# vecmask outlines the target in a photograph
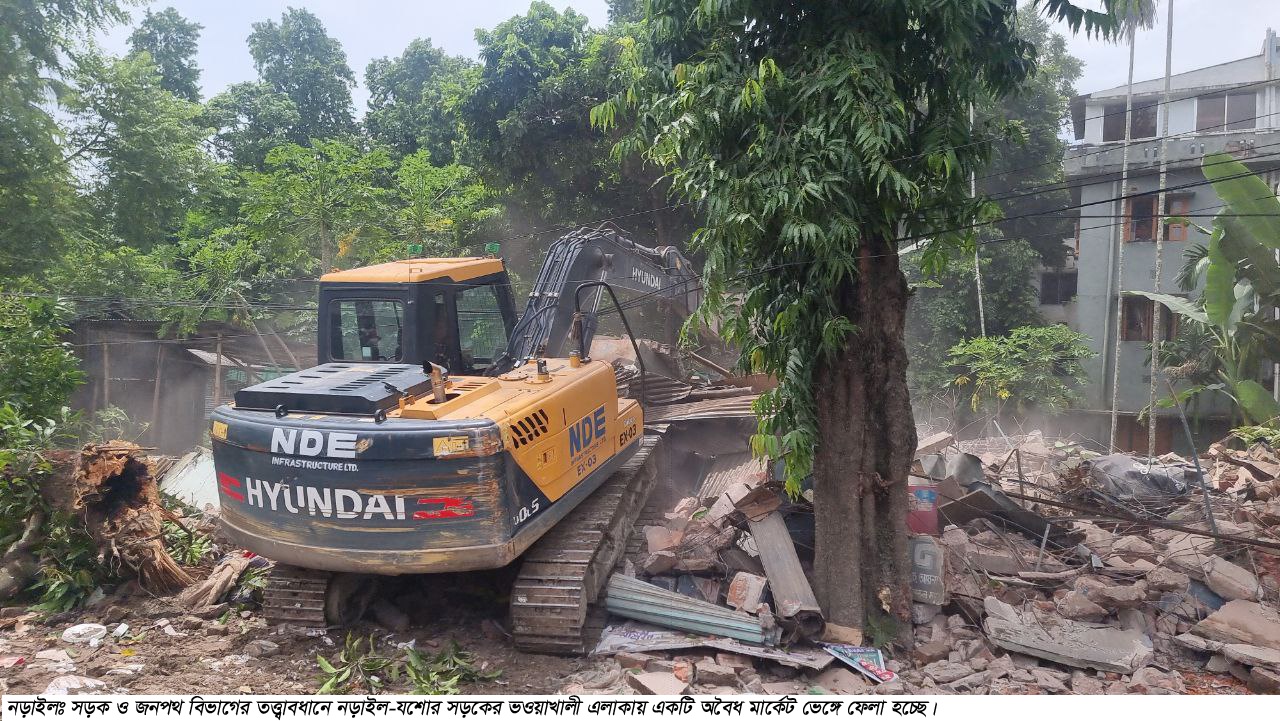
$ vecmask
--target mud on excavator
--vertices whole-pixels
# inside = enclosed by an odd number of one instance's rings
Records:
[[[672,315],[689,315],[700,301],[698,278],[678,249],[639,246],[613,225],[572,232],[554,243],[518,319],[506,269],[498,257],[405,260],[326,274],[319,284],[318,366],[244,388],[211,416],[211,435],[225,531],[237,544],[277,562],[264,593],[264,613],[270,620],[312,626],[345,625],[362,615],[377,577],[499,568],[522,559],[511,593],[511,630],[519,649],[577,654],[588,650],[588,611],[624,547],[627,535],[654,482],[654,437],[645,437],[642,404],[619,396],[612,365],[588,356],[601,302],[609,300],[635,343],[614,288],[642,294],[631,302],[661,299]]]

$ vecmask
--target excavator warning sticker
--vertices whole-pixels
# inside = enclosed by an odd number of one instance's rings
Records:
[[[470,448],[470,438],[467,436],[449,436],[447,437],[439,437],[433,438],[433,454],[437,457],[441,457],[454,454],[467,452]]]

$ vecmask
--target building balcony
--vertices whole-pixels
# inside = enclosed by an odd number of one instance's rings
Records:
[[[1169,162],[1179,168],[1195,167],[1199,159],[1206,155],[1228,153],[1247,164],[1280,165],[1280,128],[1259,128],[1254,129],[1218,132],[1211,132],[1171,137],[1168,141]],[[1098,144],[1077,144],[1068,147],[1064,155],[1064,172],[1069,177],[1120,173],[1124,150],[1124,142],[1107,142]],[[1158,167],[1161,144],[1157,137],[1132,141],[1129,157],[1130,170]]]

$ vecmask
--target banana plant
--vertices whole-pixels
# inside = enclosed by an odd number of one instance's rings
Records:
[[[1224,203],[1209,229],[1200,229],[1209,236],[1207,246],[1187,252],[1192,261],[1188,275],[1203,279],[1203,290],[1196,300],[1165,294],[1137,291],[1128,294],[1150,298],[1199,328],[1209,340],[1218,362],[1214,372],[1216,382],[1195,385],[1160,404],[1166,405],[1205,393],[1222,393],[1229,397],[1246,421],[1254,425],[1275,425],[1280,416],[1280,405],[1257,379],[1263,361],[1280,358],[1280,321],[1275,320],[1273,308],[1280,303],[1280,266],[1275,257],[1280,248],[1280,202],[1263,181],[1229,155],[1219,154],[1204,157],[1202,171]]]

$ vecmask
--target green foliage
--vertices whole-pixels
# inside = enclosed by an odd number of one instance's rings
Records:
[[[275,148],[267,156],[267,172],[248,174],[248,198],[243,210],[250,229],[260,241],[267,256],[290,258],[293,263],[304,264],[299,270],[328,272],[337,259],[351,256],[356,246],[385,239],[384,206],[387,192],[376,184],[377,177],[391,169],[391,160],[381,148],[365,153],[352,144],[339,140],[317,140],[312,147],[290,144]]]
[[[332,661],[318,655],[317,663],[321,670],[318,694],[372,692],[379,690],[389,681],[394,681],[398,674],[398,666],[392,658],[376,653],[376,645],[373,634],[364,639],[348,632],[342,649]]]
[[[199,78],[202,71],[195,65],[194,57],[198,49],[199,34],[203,26],[187,20],[171,6],[160,12],[154,13],[148,9],[142,21],[130,36],[129,43],[133,53],[147,53],[159,70],[162,87],[178,97],[191,102],[200,102]]]
[[[973,240],[940,231],[971,224],[989,210],[968,198],[968,173],[984,164],[990,148],[970,142],[969,104],[1013,92],[1034,69],[1033,49],[1015,34],[1015,3],[985,2],[978,13],[970,2],[907,0],[791,4],[760,0],[734,3],[650,0],[643,41],[624,72],[626,90],[592,110],[593,121],[607,129],[632,116],[636,129],[618,147],[623,155],[640,154],[665,169],[680,197],[699,204],[706,224],[695,236],[695,248],[705,253],[703,318],[723,317],[723,334],[743,350],[748,371],[774,374],[780,383],[756,404],[762,418],[754,448],[786,459],[787,482],[794,489],[810,471],[817,434],[814,367],[837,359],[850,332],[860,256],[898,253],[898,237],[926,237],[925,265],[939,268],[948,252]]]
[[[197,122],[201,112],[199,106],[179,98],[161,86],[161,77],[147,52],[113,60],[93,55],[82,58],[76,75],[77,91],[67,104],[77,123],[71,133],[73,153],[90,179],[90,202],[102,225],[92,229],[97,232],[107,231],[132,247],[144,250],[174,240],[186,213],[195,204],[197,195],[218,183],[218,172],[201,145],[207,133]]]
[[[473,657],[462,649],[456,641],[451,640],[447,646],[432,656],[425,656],[415,649],[409,648],[406,653],[405,671],[408,679],[412,685],[414,694],[439,695],[454,695],[460,693],[459,684],[490,680],[500,677],[502,671],[481,671],[475,667]]]
[[[125,17],[121,5],[114,0],[0,0],[0,117],[0,269],[5,277],[38,269],[45,262],[57,256],[79,220],[73,183],[59,140],[61,133],[54,118],[55,106],[50,100],[65,96],[64,62],[75,57],[82,39]]]
[[[187,530],[172,521],[165,521],[162,527],[166,549],[171,557],[180,565],[191,566],[197,565],[212,556],[214,549],[214,544],[212,538],[205,534]]]
[[[0,548],[6,548],[21,536],[29,519],[44,519],[29,550],[38,563],[38,572],[19,597],[34,601],[34,609],[52,613],[65,611],[78,605],[104,583],[114,580],[112,570],[98,561],[96,546],[77,519],[53,510],[40,495],[41,478],[52,469],[41,453],[65,440],[67,432],[57,420],[34,420],[9,402],[0,405]]]
[[[394,175],[400,206],[396,211],[397,251],[402,254],[406,243],[422,244],[426,256],[455,256],[480,228],[500,214],[500,209],[491,204],[492,193],[476,176],[470,168],[454,164],[442,167],[431,164],[429,153],[424,149],[404,158]]]
[[[287,94],[273,90],[266,82],[243,82],[230,85],[223,92],[212,98],[206,108],[206,121],[217,129],[211,141],[220,159],[242,168],[265,170],[266,155],[274,148],[290,142],[291,133],[302,123],[298,108]]]
[[[1225,204],[1214,219],[1206,248],[1189,251],[1180,281],[1189,285],[1202,276],[1205,284],[1199,298],[1192,300],[1166,294],[1131,292],[1165,305],[1183,320],[1181,333],[1191,333],[1201,339],[1196,349],[1177,342],[1172,352],[1160,356],[1176,366],[1175,375],[1194,384],[1176,393],[1178,401],[1214,392],[1228,397],[1248,425],[1275,426],[1280,417],[1280,406],[1255,377],[1262,362],[1280,356],[1280,324],[1270,310],[1280,303],[1280,270],[1273,258],[1280,246],[1280,203],[1265,182],[1227,154],[1207,155],[1202,162],[1204,174]],[[1170,407],[1175,399],[1170,397],[1157,404]]]
[[[943,361],[951,347],[964,340],[981,336],[972,255],[953,259],[943,268],[927,278],[918,268],[907,268],[908,278],[915,285],[905,335],[908,355],[912,362],[908,369],[908,380],[914,399],[919,402],[947,385],[953,376]],[[1015,328],[1044,324],[1038,310],[1038,289],[1032,282],[1041,260],[1032,246],[1023,240],[1002,240],[982,246],[981,263],[986,330],[991,335],[1005,335]]]
[[[438,166],[453,162],[462,136],[458,107],[477,77],[477,65],[464,57],[446,55],[443,50],[433,47],[429,39],[414,39],[400,57],[375,59],[369,63],[365,75],[370,97],[364,123],[371,138],[401,157],[425,150],[429,160]]]
[[[356,128],[350,91],[356,82],[340,43],[328,35],[323,25],[315,15],[304,9],[288,8],[279,23],[269,20],[253,24],[253,30],[248,39],[248,46],[261,80],[273,90],[291,98],[300,120],[288,133],[289,141],[304,145],[315,139],[339,137],[353,133]]]
[[[949,361],[955,372],[951,385],[959,395],[966,396],[971,411],[985,411],[996,417],[1012,408],[1018,415],[1034,410],[1052,413],[1064,410],[1080,399],[1075,390],[1086,378],[1081,361],[1095,355],[1087,346],[1087,338],[1064,325],[1051,326],[1014,328],[1008,335],[979,337],[956,344],[949,352]]]
[[[1247,447],[1261,442],[1272,449],[1280,448],[1280,429],[1269,426],[1243,426],[1232,429],[1230,435],[1240,439]]]
[[[65,303],[42,298],[0,295],[0,402],[26,418],[43,420],[59,416],[70,395],[83,379],[71,346],[64,340],[71,308]]]

